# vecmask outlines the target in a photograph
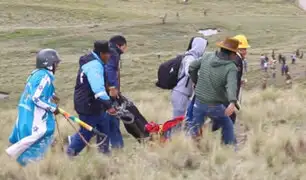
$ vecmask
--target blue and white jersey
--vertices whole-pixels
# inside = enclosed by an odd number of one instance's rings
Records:
[[[53,103],[51,101],[54,94],[55,90],[53,83],[54,79],[55,79],[53,74],[50,71],[43,69],[35,70],[34,70],[28,78],[25,89],[21,96],[18,106],[23,107],[29,109],[33,109],[33,106],[37,106],[47,111],[49,111],[54,112],[56,109],[56,105]]]
[[[17,161],[22,165],[26,164],[27,160],[40,157],[51,142],[55,126],[55,118],[53,113],[57,108],[56,104],[52,103],[51,101],[54,94],[55,90],[53,83],[54,79],[54,75],[50,71],[43,69],[37,69],[31,73],[28,79],[24,90],[19,101],[18,108],[18,116],[13,131],[10,135],[9,140],[13,145],[9,147],[6,151],[11,157],[17,158]]]

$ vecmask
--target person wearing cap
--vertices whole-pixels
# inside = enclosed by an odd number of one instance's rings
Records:
[[[246,79],[242,79],[243,75],[246,71],[245,64],[246,63],[247,49],[251,47],[249,44],[247,39],[245,35],[240,34],[233,37],[231,38],[238,40],[239,42],[239,43],[236,60],[235,61],[237,68],[238,72],[237,73],[237,100],[240,100],[241,102],[241,93],[242,85],[246,83],[247,80]],[[213,122],[212,126],[212,130],[215,131],[219,129],[221,127],[215,122]],[[234,112],[230,117],[232,120],[235,125],[236,117],[236,113]],[[225,106],[226,106],[230,103],[226,103]]]
[[[110,58],[108,62],[105,67],[108,82],[109,86],[109,93],[113,100],[117,99],[120,92],[120,65],[121,55],[127,51],[127,43],[126,38],[120,35],[116,35],[112,37],[111,37],[109,41],[110,43]],[[124,145],[123,138],[120,129],[120,123],[119,119],[118,119],[113,116],[111,116],[107,115],[110,121],[110,139],[111,147],[114,148],[122,148]]]
[[[106,117],[106,113],[111,115],[115,115],[116,111],[113,107],[109,96],[107,90],[107,82],[105,76],[105,71],[104,67],[108,60],[110,56],[110,52],[109,45],[108,41],[100,40],[94,43],[94,49],[90,53],[80,57],[79,62],[80,67],[78,73],[74,93],[74,107],[79,116],[79,118],[85,122],[93,127],[95,127],[101,132],[107,135],[102,144],[99,145],[99,151],[103,153],[109,153],[109,121]],[[95,135],[81,126],[79,132],[68,138],[69,142],[69,146],[66,153],[70,156],[76,156],[82,151],[86,144],[81,138],[79,134],[80,134],[84,137],[87,142]],[[98,144],[102,142],[101,138],[97,138]]]
[[[9,138],[9,142],[13,145],[6,149],[6,153],[11,157],[17,160],[17,161],[21,166],[25,166],[29,163],[42,159],[47,150],[51,145],[53,141],[53,137],[55,126],[55,115],[59,113],[57,104],[52,102],[55,94],[55,88],[53,83],[55,79],[55,72],[61,60],[57,52],[53,49],[42,49],[37,53],[36,60],[36,68],[28,78],[23,92],[20,98],[18,106],[18,116],[12,132]]]
[[[229,116],[234,113],[237,100],[237,68],[235,64],[238,49],[239,41],[232,38],[227,38],[223,41],[216,44],[220,48],[220,52],[215,52],[205,53],[198,61],[194,61],[190,64],[189,73],[192,81],[196,84],[195,89],[195,95],[196,99],[193,108],[193,116],[191,121],[187,124],[187,128],[190,135],[195,138],[199,136],[206,117],[210,117],[212,120],[217,122],[222,128],[222,140],[224,144],[234,144],[235,142],[234,128],[233,123]],[[223,105],[230,102],[227,108]]]

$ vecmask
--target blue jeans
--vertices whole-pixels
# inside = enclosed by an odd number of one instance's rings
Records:
[[[109,130],[110,132],[109,126],[110,126],[109,122],[109,118],[107,118],[108,113],[103,113],[100,115],[79,115],[79,118],[91,126],[97,128],[97,130],[107,135],[106,140],[99,147],[99,151],[103,153],[108,153],[110,152],[109,147]],[[71,138],[71,142],[67,150],[67,154],[70,156],[75,156],[79,154],[83,149],[86,145],[78,133],[75,133]],[[95,135],[93,132],[89,131],[82,127],[80,127],[79,133],[84,137],[87,142],[89,142],[91,138]],[[97,144],[101,142],[104,138],[102,137],[97,137]]]
[[[220,125],[222,129],[222,140],[224,144],[234,144],[235,142],[234,128],[232,120],[227,116],[225,114],[225,106],[221,104],[215,105],[202,104],[197,100],[196,99],[193,109],[193,116],[192,120],[188,123],[188,131],[191,135],[195,137],[199,135],[200,129],[204,124],[206,117],[208,117]]]
[[[113,116],[106,114],[108,115],[106,115],[109,120],[110,124],[110,131],[109,136],[112,148],[123,148],[124,144],[122,135],[120,129],[120,120]]]
[[[195,102],[196,98],[197,97],[193,96],[192,100],[191,100],[189,105],[188,106],[186,114],[186,127],[188,130],[188,127],[193,118],[193,109]]]

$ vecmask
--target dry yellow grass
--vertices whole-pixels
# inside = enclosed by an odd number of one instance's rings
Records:
[[[126,140],[126,147],[121,151],[115,151],[111,157],[107,157],[92,151],[83,154],[73,160],[69,160],[60,150],[60,144],[53,148],[45,159],[39,163],[30,165],[26,169],[21,169],[3,153],[0,157],[2,164],[0,174],[0,179],[20,179],[24,180],[43,179],[83,180],[92,179],[116,179],[139,180],[146,179],[150,180],[190,179],[222,179],[226,180],[233,179],[306,179],[305,167],[306,159],[306,142],[303,130],[305,126],[304,119],[306,112],[304,105],[306,98],[306,90],[295,86],[293,89],[284,91],[269,88],[264,91],[253,90],[244,94],[245,99],[242,110],[239,114],[238,124],[243,124],[245,128],[237,127],[237,134],[245,134],[248,138],[236,153],[232,147],[224,147],[220,145],[220,134],[214,134],[206,130],[198,148],[192,142],[181,134],[174,136],[173,141],[163,147],[140,145],[129,136]],[[169,116],[170,109],[166,99],[157,95],[154,102],[150,101],[152,94],[146,90],[145,92],[129,94],[133,97],[141,99],[144,95],[148,99],[137,100],[136,103],[149,120],[166,120]],[[4,148],[12,126],[10,122],[14,122],[16,111],[0,112],[2,132],[0,147]],[[61,132],[72,133],[73,131],[64,120],[60,119]],[[71,110],[69,105],[64,108]]]

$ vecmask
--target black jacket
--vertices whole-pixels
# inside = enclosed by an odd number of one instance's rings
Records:
[[[238,70],[237,75],[237,100],[239,97],[240,90],[241,84],[241,83],[243,72],[243,60],[241,56],[239,55],[237,55],[237,58],[235,62],[236,65]]]
[[[122,52],[115,44],[111,43],[110,45],[111,53],[110,53],[111,55],[109,60],[105,67],[106,72],[107,76],[108,80],[107,78],[110,87],[116,87],[120,92],[120,60]]]

